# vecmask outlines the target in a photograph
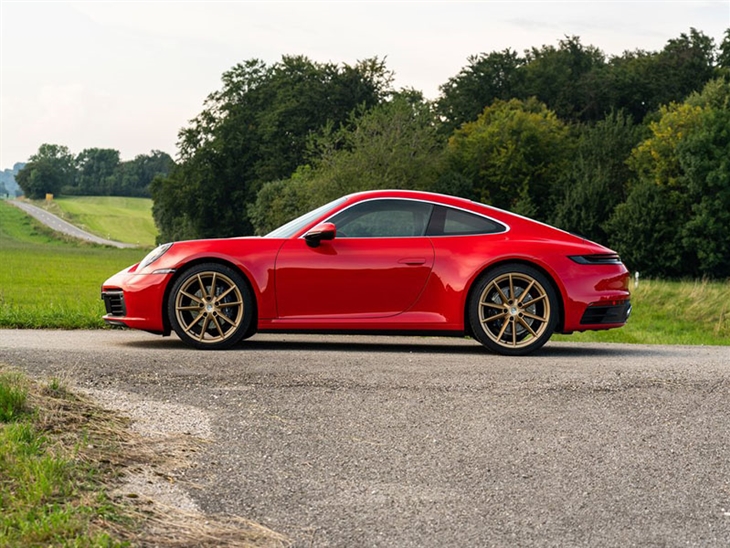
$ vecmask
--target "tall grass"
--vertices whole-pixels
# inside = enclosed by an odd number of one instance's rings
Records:
[[[105,310],[99,296],[101,283],[111,275],[138,261],[147,251],[139,249],[119,249],[61,240],[15,207],[0,201],[0,327],[29,328],[94,328],[103,326],[101,318]]]

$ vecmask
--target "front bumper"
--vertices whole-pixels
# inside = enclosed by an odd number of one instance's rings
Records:
[[[118,273],[102,284],[101,297],[105,304],[106,312],[102,319],[108,324],[138,329],[160,334],[169,334],[170,330],[164,319],[165,292],[169,282],[173,276],[173,272],[137,274],[134,267]]]

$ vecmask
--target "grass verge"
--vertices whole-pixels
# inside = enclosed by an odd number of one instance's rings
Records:
[[[187,456],[196,449],[193,441],[174,439],[150,439],[137,436],[128,429],[129,421],[73,393],[56,380],[38,383],[0,363],[0,519],[0,546],[97,548],[146,546],[167,547],[281,547],[290,545],[284,537],[245,520],[179,510],[120,489],[128,477],[142,469],[149,469],[152,477],[163,476],[163,480],[171,481],[164,471],[179,465],[180,454]]]
[[[137,536],[133,522],[122,508],[111,501],[99,487],[114,476],[115,468],[109,458],[104,457],[119,440],[109,433],[118,432],[121,425],[105,415],[76,400],[55,383],[39,386],[17,373],[0,369],[0,508],[0,546],[51,546],[104,547],[131,546],[130,539]]]

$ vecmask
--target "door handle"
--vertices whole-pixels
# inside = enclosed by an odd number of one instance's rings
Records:
[[[410,258],[403,258],[398,261],[399,264],[414,265],[414,266],[426,264],[426,259],[424,258],[412,257]]]

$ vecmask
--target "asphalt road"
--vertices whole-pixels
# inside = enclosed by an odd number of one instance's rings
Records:
[[[53,214],[43,209],[26,202],[16,200],[12,200],[8,202],[24,211],[57,232],[65,234],[75,238],[99,244],[122,248],[139,247],[134,244],[124,243],[102,238],[83,230]]]
[[[297,546],[379,547],[592,546],[676,547],[681,546],[728,547],[730,541],[730,347],[672,347],[551,343],[533,357],[507,358],[485,354],[476,343],[461,339],[257,336],[228,352],[189,351],[178,340],[129,331],[0,331],[0,361],[42,376],[60,376],[84,387],[115,390],[156,402],[174,402],[207,416],[214,440],[187,474],[187,490],[204,510],[250,518],[294,539]]]

